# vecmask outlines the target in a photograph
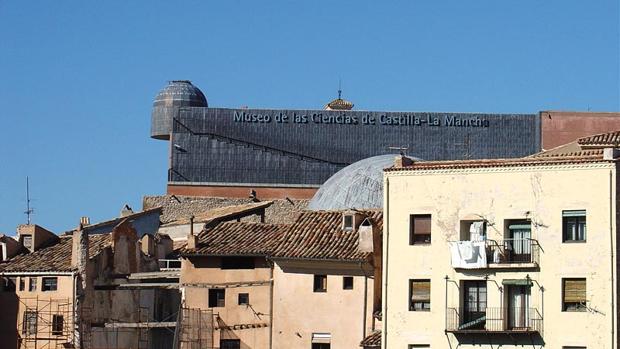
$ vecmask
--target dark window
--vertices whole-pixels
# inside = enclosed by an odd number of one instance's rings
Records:
[[[312,343],[312,349],[330,349],[330,343]]]
[[[30,235],[24,235],[22,240],[23,246],[29,250],[33,249],[32,248],[32,236]]]
[[[221,269],[255,269],[255,261],[253,257],[221,257]]]
[[[29,291],[32,292],[36,291],[37,289],[37,278],[35,277],[30,277],[29,280]]]
[[[42,281],[42,291],[56,291],[57,289],[57,278],[55,277],[44,277]]]
[[[410,245],[419,244],[431,244],[431,215],[410,215]]]
[[[220,339],[220,349],[240,349],[240,340],[238,339]]]
[[[238,296],[238,304],[241,305],[249,305],[249,294],[247,293],[239,293]]]
[[[220,307],[224,307],[225,305],[225,289],[209,289],[209,307],[211,308]]]
[[[347,276],[343,277],[343,289],[348,290],[352,290],[353,288],[354,283],[353,282],[354,278],[350,276]]]
[[[346,230],[353,230],[353,215],[344,215],[343,218],[343,229]]]
[[[582,242],[586,241],[586,214],[585,210],[572,210],[568,211],[563,211],[563,242]]]
[[[52,334],[55,335],[62,335],[63,331],[64,323],[64,319],[63,315],[59,315],[55,314],[52,318]]]
[[[25,311],[23,317],[23,322],[22,333],[25,335],[36,335],[37,329],[37,312],[33,311]]]
[[[424,280],[410,280],[410,289],[409,296],[410,302],[409,311],[430,311],[430,280],[426,279]]]
[[[425,348],[430,348],[430,345],[428,344],[411,344],[407,347],[410,349]]]
[[[25,279],[27,278],[23,277],[20,277],[19,280],[19,291],[24,291],[25,289]]]
[[[327,290],[327,276],[325,275],[314,275],[314,286],[313,288],[314,292],[326,292]]]
[[[587,347],[583,346],[562,346],[562,349],[587,349]]]
[[[15,282],[16,284],[17,279],[12,277],[10,278],[4,278],[0,279],[2,282],[0,285],[0,289],[1,287],[4,291],[11,292],[15,291],[16,287]]]
[[[562,287],[563,295],[562,310],[569,312],[581,312],[586,311],[586,278],[567,278],[562,280]]]

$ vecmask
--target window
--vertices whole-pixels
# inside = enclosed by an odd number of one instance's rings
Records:
[[[57,289],[57,278],[55,277],[44,277],[42,281],[42,291],[56,291]]]
[[[23,277],[20,277],[19,280],[19,291],[24,291],[25,289],[25,279],[27,278]]]
[[[23,235],[23,239],[22,240],[23,246],[29,250],[32,250],[32,236],[30,235]]]
[[[563,226],[563,242],[586,242],[586,210],[566,210],[562,212]]]
[[[240,349],[240,340],[238,339],[220,339],[220,349]]]
[[[562,280],[562,289],[563,295],[562,310],[568,312],[579,312],[586,311],[586,278],[567,278]]]
[[[410,245],[419,244],[431,244],[431,215],[410,215]]]
[[[330,349],[330,343],[312,343],[312,349]]]
[[[427,280],[410,280],[410,300],[409,311],[430,311],[430,280],[426,279]]]
[[[37,278],[35,277],[30,277],[29,280],[29,291],[32,292],[36,291],[37,289]]]
[[[327,276],[325,275],[314,275],[314,292],[326,292],[327,290]]]
[[[343,276],[343,289],[346,290],[352,290],[353,288],[353,277],[349,276],[345,276],[344,278]]]
[[[63,331],[64,323],[64,319],[63,315],[58,315],[56,314],[52,316],[52,335],[62,335]]]
[[[331,333],[312,333],[311,341],[312,345],[311,348],[314,349],[330,349],[331,345]]]
[[[10,292],[15,291],[16,284],[15,286],[16,281],[16,278],[9,277],[11,278],[6,278],[0,279],[2,282],[0,285],[0,289],[1,288],[5,291]]]
[[[343,229],[346,230],[352,230],[354,229],[353,224],[354,219],[353,215],[348,214],[344,214],[346,215],[343,215]]]
[[[255,261],[253,257],[221,257],[221,269],[255,269]]]
[[[209,289],[209,307],[211,308],[220,307],[224,307],[225,305],[225,289]]]
[[[238,304],[241,305],[249,305],[249,294],[247,293],[239,293],[238,296]]]
[[[562,346],[562,349],[587,349],[587,347],[583,346]]]
[[[33,311],[25,311],[24,314],[23,318],[23,322],[22,333],[25,335],[35,335],[37,331],[37,312]]]
[[[428,344],[411,344],[407,347],[410,349],[425,348],[430,348],[430,345]]]

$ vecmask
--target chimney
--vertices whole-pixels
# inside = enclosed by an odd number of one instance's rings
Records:
[[[620,155],[620,149],[616,148],[604,148],[603,153],[603,159],[606,160],[617,160]]]
[[[120,216],[121,218],[124,217],[131,215],[134,213],[131,207],[127,204],[125,204],[121,211]]]
[[[190,232],[187,239],[187,248],[191,249],[195,249],[196,248],[198,243],[198,239],[196,235],[194,233],[194,215],[190,216]]]
[[[399,155],[395,157],[395,166],[396,168],[400,168],[410,166],[412,165],[414,161],[410,158],[407,157],[403,155]]]
[[[84,226],[90,225],[90,221],[89,217],[85,216],[84,216],[80,218],[80,223],[83,227]]]
[[[72,245],[71,266],[81,272],[86,270],[86,265],[88,261],[89,257],[89,240],[87,232],[83,228],[82,222],[77,229],[73,232],[72,239]]]

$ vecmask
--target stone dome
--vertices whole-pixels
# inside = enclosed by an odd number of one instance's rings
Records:
[[[171,131],[172,123],[172,118],[176,115],[178,108],[185,107],[208,107],[207,99],[200,89],[187,80],[173,80],[164,88],[158,93],[154,100],[152,114],[151,137],[159,139],[169,139],[169,135]]]
[[[367,158],[354,163],[342,169],[330,177],[319,189],[309,203],[308,209],[314,210],[370,209],[383,208],[383,169],[387,168],[393,165],[395,160],[396,154],[386,154]],[[420,159],[413,158],[415,161]]]

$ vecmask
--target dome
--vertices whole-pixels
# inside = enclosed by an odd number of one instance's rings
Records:
[[[370,209],[383,207],[383,169],[392,166],[397,155],[393,154],[388,154],[367,158],[354,163],[342,169],[330,177],[319,189],[309,203],[308,209],[313,210]]]
[[[206,98],[200,89],[187,80],[173,80],[163,89],[156,96],[153,104],[152,117],[151,137],[159,139],[169,139],[169,135],[171,131],[172,123],[172,119],[176,114],[179,107],[208,107],[208,103]]]

